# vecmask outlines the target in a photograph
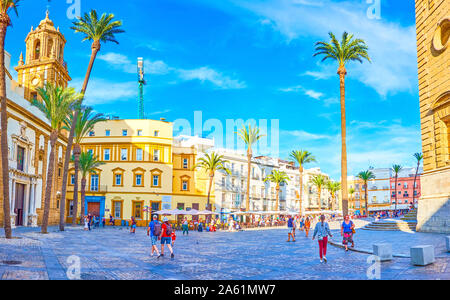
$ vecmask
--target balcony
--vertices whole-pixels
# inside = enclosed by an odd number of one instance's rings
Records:
[[[108,192],[108,186],[106,185],[101,185],[99,186],[94,186],[88,187],[90,188],[86,191],[89,193],[99,193],[103,194]]]

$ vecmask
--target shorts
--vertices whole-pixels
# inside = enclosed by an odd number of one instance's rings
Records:
[[[166,245],[164,244],[170,245],[172,241],[171,237],[162,237],[161,240],[161,245]]]
[[[289,228],[289,233],[292,233],[293,235],[295,228],[291,227],[293,228]]]
[[[156,236],[151,236],[151,242],[152,246],[156,246],[157,245],[158,237]]]
[[[132,229],[136,229],[136,225],[132,225]]]

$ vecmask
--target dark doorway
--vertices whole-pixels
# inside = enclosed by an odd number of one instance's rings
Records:
[[[16,189],[15,206],[16,222],[16,226],[23,226],[24,224],[23,219],[24,211],[25,185],[21,184],[16,184]]]

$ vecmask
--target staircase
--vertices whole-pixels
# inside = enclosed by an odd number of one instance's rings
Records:
[[[365,230],[382,231],[401,231],[412,232],[416,231],[417,223],[417,209],[412,210],[400,220],[394,219],[388,219],[370,223],[361,229]]]

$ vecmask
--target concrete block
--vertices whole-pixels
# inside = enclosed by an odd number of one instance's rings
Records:
[[[411,247],[410,251],[411,255],[411,262],[413,265],[420,266],[426,266],[434,263],[435,261],[435,255],[434,246],[430,245],[421,245],[419,246]]]
[[[381,261],[389,261],[393,259],[392,250],[392,245],[390,244],[375,244],[373,245],[373,249],[374,255],[375,255],[379,257]]]
[[[446,246],[447,252],[450,252],[450,236],[446,236]]]

